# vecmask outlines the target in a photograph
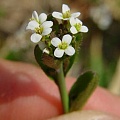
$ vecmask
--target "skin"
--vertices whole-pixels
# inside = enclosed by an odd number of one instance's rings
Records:
[[[39,67],[25,63],[7,61],[7,60],[0,59],[0,120],[47,120],[45,119],[54,120],[67,120],[65,119],[73,120],[77,119],[76,120],[81,118],[81,120],[93,120],[97,119],[98,120],[106,120],[110,118],[114,120],[119,120],[120,118],[120,97],[114,95],[110,93],[106,90],[102,88],[98,87],[96,89],[86,104],[82,111],[79,111],[64,115],[60,115],[62,114],[62,110],[59,93],[58,89],[54,82],[47,77],[42,71]],[[74,78],[67,78],[66,81],[68,91],[74,82]]]

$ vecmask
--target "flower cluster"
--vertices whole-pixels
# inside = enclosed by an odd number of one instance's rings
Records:
[[[31,20],[28,24],[26,28],[27,29],[29,29],[33,31],[34,32],[31,36],[31,41],[35,43],[39,42],[43,36],[48,35],[51,33],[52,29],[51,27],[53,26],[53,22],[51,21],[46,21],[47,17],[48,16],[44,13],[42,13],[38,16],[37,12],[35,10],[32,14],[32,16]]]
[[[31,36],[31,41],[35,43],[37,43],[40,41],[44,42],[45,43],[45,47],[43,50],[43,51],[51,56],[53,56],[57,58],[62,58],[64,55],[71,56],[75,54],[75,44],[77,44],[75,40],[77,34],[83,32],[88,32],[88,28],[81,23],[83,22],[78,19],[79,15],[80,17],[80,12],[72,13],[71,14],[70,9],[67,4],[63,4],[62,7],[62,13],[58,12],[53,12],[51,16],[51,20],[45,13],[42,13],[38,16],[37,12],[35,10],[32,14],[32,17],[26,28],[33,31],[33,33]],[[58,21],[59,18],[59,23]]]

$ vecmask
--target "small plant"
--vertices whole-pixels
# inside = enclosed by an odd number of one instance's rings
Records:
[[[32,30],[33,34],[31,36],[31,41],[37,44],[34,49],[34,53],[36,60],[42,69],[46,74],[48,76],[52,79],[53,79],[56,84],[58,87],[60,92],[63,109],[64,113],[66,113],[77,110],[81,109],[89,97],[96,87],[98,82],[96,74],[91,71],[88,71],[80,75],[72,87],[69,93],[68,93],[66,89],[65,78],[68,72],[72,66],[74,62],[77,52],[79,52],[79,48],[81,44],[82,38],[82,34],[88,32],[88,28],[87,27],[83,25],[82,21],[78,19],[80,12],[72,13],[71,14],[70,9],[67,4],[63,4],[62,7],[62,13],[58,12],[53,12],[52,14],[46,15],[45,13],[41,13],[39,16],[35,10],[32,14],[32,17],[26,28],[28,30]]]

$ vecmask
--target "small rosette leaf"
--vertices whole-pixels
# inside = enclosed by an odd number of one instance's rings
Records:
[[[64,64],[63,63],[64,70],[63,68],[64,72],[65,77],[66,76],[73,64],[75,59],[76,54],[74,54],[74,55],[70,57],[66,57],[63,62]]]
[[[46,53],[41,50],[37,44],[34,50],[34,52],[35,58],[37,62],[40,66],[43,71],[44,71],[46,75],[55,80],[56,78],[56,71],[59,67],[59,61],[58,60],[54,60],[54,58],[50,56]]]
[[[88,71],[86,72],[81,75],[80,76],[74,84],[71,89],[69,94],[70,106],[70,112],[74,111],[81,110],[83,106],[84,106],[88,99],[95,89],[97,87],[98,83],[98,78],[95,72],[94,74],[92,71]]]

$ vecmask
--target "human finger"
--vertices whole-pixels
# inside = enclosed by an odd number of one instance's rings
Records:
[[[0,119],[3,120],[38,120],[47,118],[51,117],[56,116],[62,113],[62,111],[60,99],[58,89],[54,82],[47,77],[41,70],[33,65],[27,64],[26,63],[12,62],[4,60],[0,60]]]
[[[120,118],[116,117],[117,116],[112,116],[112,115],[97,111],[85,110],[81,111],[78,111],[63,115],[61,115],[61,116],[49,119],[47,120],[120,120]]]

